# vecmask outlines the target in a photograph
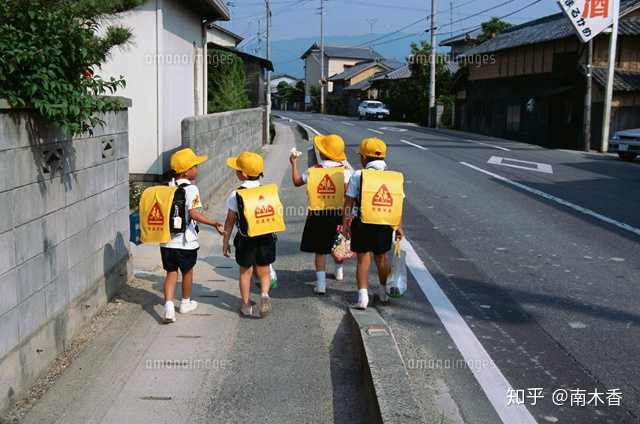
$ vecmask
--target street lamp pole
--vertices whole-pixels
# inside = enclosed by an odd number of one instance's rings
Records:
[[[320,60],[321,66],[321,70],[320,87],[321,91],[320,95],[321,107],[320,113],[324,114],[326,110],[325,103],[326,99],[325,98],[325,55],[324,16],[324,4],[325,0],[320,0],[321,32]]]
[[[431,26],[430,30],[431,34],[431,49],[430,72],[429,99],[429,118],[428,120],[429,126],[435,128],[437,125],[437,120],[435,108],[436,108],[436,61],[437,57],[436,52],[436,0],[431,0]]]
[[[610,38],[608,64],[608,75],[605,95],[602,138],[602,152],[607,154],[609,146],[610,127],[611,113],[611,109],[613,98],[614,79],[615,75],[616,55],[619,23],[620,5],[620,0],[614,0],[613,24]]]

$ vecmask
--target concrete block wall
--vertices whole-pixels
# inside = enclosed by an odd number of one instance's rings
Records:
[[[11,109],[0,100],[0,411],[9,407],[48,367],[52,359],[66,347],[77,330],[88,321],[129,276],[129,234],[128,113],[126,109],[104,115],[105,127],[95,129],[93,134],[69,139],[60,130],[43,122],[28,110]]]
[[[224,183],[235,173],[226,166],[226,159],[230,156],[236,155],[245,150],[258,151],[263,143],[263,108],[254,108],[192,117],[182,120],[182,147],[191,147],[198,154],[205,154],[209,156],[209,161],[199,167],[199,174],[197,183],[203,200],[209,199],[216,191]]]

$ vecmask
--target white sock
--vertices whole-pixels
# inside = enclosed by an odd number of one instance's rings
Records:
[[[320,272],[316,272],[316,276],[318,283],[323,284],[327,283],[326,282],[326,272],[324,271],[318,271]]]
[[[369,301],[368,300],[368,289],[359,289],[358,292],[358,300],[359,302],[365,300]]]
[[[267,293],[263,293],[262,292],[261,297],[265,298],[269,298],[269,294]]]
[[[188,303],[190,302],[190,298],[182,298],[181,303]]]
[[[165,303],[165,307],[171,306],[175,306],[173,302],[174,301],[168,301]]]

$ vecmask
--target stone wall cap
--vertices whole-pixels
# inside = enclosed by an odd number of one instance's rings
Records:
[[[120,103],[123,109],[132,107],[132,101],[130,98],[118,96],[105,96],[105,97],[118,100]],[[6,99],[0,98],[0,110],[13,109],[9,103]]]
[[[235,115],[243,113],[248,113],[263,112],[265,107],[257,107],[255,108],[241,109],[211,114],[192,116],[184,118],[182,122],[195,122],[195,121],[222,117]]]

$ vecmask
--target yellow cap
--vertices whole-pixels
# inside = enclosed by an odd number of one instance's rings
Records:
[[[264,159],[258,154],[246,151],[235,157],[231,157],[227,159],[227,165],[234,170],[243,172],[247,177],[258,177],[263,173],[264,167]]]
[[[363,156],[371,158],[385,158],[387,150],[387,147],[383,140],[375,137],[367,138],[362,141],[359,148],[359,153]]]
[[[339,162],[346,160],[345,147],[345,141],[338,135],[319,135],[314,138],[314,144],[320,153],[331,160]]]
[[[193,167],[203,163],[207,161],[208,157],[206,155],[200,156],[196,155],[191,148],[186,148],[176,152],[171,156],[170,165],[173,171],[175,171],[177,174],[181,174],[187,171]]]

